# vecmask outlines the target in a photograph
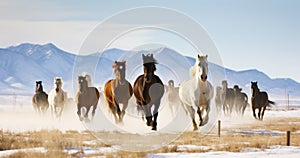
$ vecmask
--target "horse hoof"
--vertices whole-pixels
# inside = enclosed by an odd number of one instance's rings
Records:
[[[83,119],[84,118],[80,117],[80,121],[83,121]]]
[[[157,127],[152,127],[152,130],[156,131],[157,129]]]
[[[194,129],[192,130],[197,131],[198,129],[198,127],[194,127]]]

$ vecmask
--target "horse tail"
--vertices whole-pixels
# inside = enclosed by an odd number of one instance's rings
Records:
[[[268,104],[269,102],[268,106],[270,107],[270,104],[275,105],[275,102],[268,100]]]

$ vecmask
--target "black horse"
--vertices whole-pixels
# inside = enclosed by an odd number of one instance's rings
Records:
[[[156,70],[156,61],[153,57],[153,54],[146,55],[142,55],[144,70],[144,74],[139,76],[134,83],[134,85],[133,92],[136,99],[136,103],[138,104],[138,110],[143,112],[146,116],[147,124],[148,126],[152,126],[152,130],[157,130],[157,124],[158,110],[160,105],[161,99],[164,93],[164,86],[160,78],[156,75],[154,73]],[[154,109],[152,114],[151,109],[151,108],[154,104]],[[154,119],[151,118],[154,117]]]
[[[36,88],[35,93],[32,98],[33,108],[34,106],[35,111],[41,114],[44,114],[46,112],[49,107],[48,98],[48,94],[43,91],[42,81],[36,81]]]
[[[268,100],[268,94],[266,92],[262,91],[258,88],[257,82],[251,82],[251,86],[252,96],[251,100],[253,113],[253,116],[257,119],[255,111],[257,109],[259,109],[258,115],[258,119],[260,120],[264,120],[263,119],[264,112],[267,106],[269,106],[269,104],[275,104],[275,102]]]

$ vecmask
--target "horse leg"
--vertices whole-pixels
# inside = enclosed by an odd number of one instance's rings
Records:
[[[151,109],[151,105],[145,105],[144,109],[146,117],[147,122],[147,126],[151,126],[152,124],[152,118]]]
[[[258,115],[258,119],[261,120],[261,113],[262,107],[260,107],[259,110]]]
[[[77,114],[80,119],[81,122],[83,120],[81,116],[81,105],[79,104],[77,104]]]
[[[186,106],[192,120],[193,125],[193,129],[194,131],[198,130],[198,129],[195,119],[195,111],[193,107],[188,105],[184,105]]]
[[[199,116],[200,123],[199,126],[203,126],[204,124],[203,125],[203,120],[200,108],[198,107],[197,109],[197,113]]]
[[[157,124],[158,110],[160,103],[159,101],[158,103],[154,104],[155,108],[154,106],[153,114],[154,120],[153,118],[152,130],[157,130]]]
[[[254,107],[252,107],[253,113],[254,118],[257,119],[255,111],[257,109]]]
[[[261,120],[263,120],[263,119],[264,114],[266,107],[265,105],[262,109]]]
[[[123,120],[125,113],[126,108],[127,110],[128,102],[124,102],[126,103],[123,103],[123,107],[121,112],[120,121],[121,122],[123,122]]]
[[[88,120],[88,116],[90,109],[91,106],[89,106],[86,108],[86,112],[84,116],[86,120],[87,118]]]
[[[92,119],[93,119],[97,108],[97,104],[95,104],[94,106],[93,104],[92,115]]]

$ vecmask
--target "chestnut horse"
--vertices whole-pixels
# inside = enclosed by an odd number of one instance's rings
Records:
[[[85,119],[88,120],[88,114],[91,107],[93,106],[92,115],[92,120],[95,114],[95,111],[97,107],[100,96],[100,94],[96,87],[88,87],[88,82],[86,78],[87,77],[81,76],[78,77],[79,90],[76,97],[77,109],[77,113],[81,121],[84,119],[81,116],[81,108],[85,107],[86,109],[84,116]]]
[[[107,105],[108,103],[109,108],[114,116],[116,124],[117,123],[121,123],[123,122],[123,118],[125,114],[125,111],[128,105],[128,102],[131,97],[133,93],[133,90],[131,84],[125,79],[126,69],[126,61],[123,61],[119,62],[115,61],[112,66],[116,77],[115,79],[112,79],[106,82],[104,88],[104,94],[106,99]],[[123,104],[122,110],[121,112],[120,108],[119,104]]]
[[[257,109],[259,109],[258,115],[258,119],[260,120],[264,120],[263,119],[264,112],[267,106],[269,106],[269,104],[275,104],[275,102],[268,100],[268,94],[266,92],[262,91],[258,88],[257,82],[251,82],[251,87],[252,95],[251,99],[253,114],[253,116],[257,119],[255,111]]]
[[[138,105],[138,111],[144,111],[142,112],[146,115],[147,125],[148,126],[152,126],[152,130],[157,130],[157,124],[158,110],[160,105],[161,99],[164,93],[164,86],[159,76],[155,75],[154,73],[156,70],[156,65],[157,63],[152,54],[144,55],[143,53],[142,57],[143,61],[144,73],[143,75],[138,76],[134,83],[134,88],[133,90],[137,105]],[[152,105],[154,108],[153,112],[151,112]]]
[[[42,81],[36,81],[36,87],[35,94],[34,94],[32,99],[33,105],[33,106],[35,110],[36,111],[41,114],[44,114],[47,110],[49,107],[48,98],[48,94],[43,91]]]

